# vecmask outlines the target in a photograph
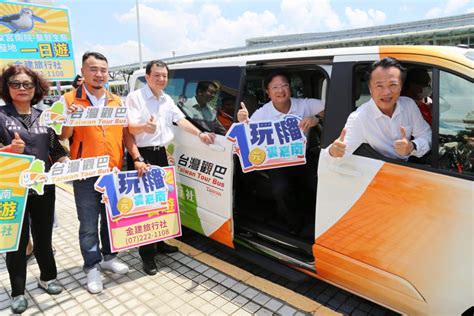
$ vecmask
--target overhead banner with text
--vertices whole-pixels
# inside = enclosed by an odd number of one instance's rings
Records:
[[[39,73],[48,80],[53,81],[73,80],[75,76],[74,58],[68,10],[63,8],[44,6],[28,3],[0,2],[0,69],[10,64],[21,64]]]

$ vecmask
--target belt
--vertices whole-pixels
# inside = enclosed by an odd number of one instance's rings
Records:
[[[149,146],[145,147],[138,147],[139,151],[141,149],[152,151],[158,151],[162,149],[163,148],[165,147],[163,146]]]

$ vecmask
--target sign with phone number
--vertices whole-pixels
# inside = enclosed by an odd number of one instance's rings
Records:
[[[139,178],[137,171],[130,171],[120,172],[117,168],[111,173],[99,177],[95,184],[95,189],[103,194],[102,201],[106,204],[109,235],[111,242],[111,251],[116,252],[180,236],[182,232],[178,206],[175,170],[172,166],[163,168],[156,166],[151,166],[150,170]]]

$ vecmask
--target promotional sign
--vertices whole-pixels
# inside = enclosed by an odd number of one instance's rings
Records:
[[[102,202],[106,204],[107,216],[112,252],[119,251],[159,241],[177,237],[181,235],[181,226],[179,214],[174,167],[165,167],[151,166],[150,170],[139,178],[137,171],[129,171],[121,172],[115,168],[113,172],[99,177],[95,184],[95,189],[103,194]]]
[[[50,172],[45,173],[44,161],[38,160],[33,161],[29,167],[21,172],[19,180],[20,186],[33,189],[41,196],[44,192],[44,185],[49,184],[54,184],[69,181],[88,178],[104,174],[110,172],[109,163],[109,156],[100,156],[74,160],[69,160],[63,163],[57,162],[51,166]]]
[[[44,6],[26,3],[0,2],[0,56],[0,69],[10,64],[21,64],[39,73],[47,79],[52,81],[73,80],[75,76],[74,56],[69,21],[67,9]]]
[[[260,170],[284,167],[305,164],[306,160],[305,154],[306,150],[306,137],[299,127],[300,118],[288,114],[285,118],[279,121],[261,121],[246,123],[237,123],[232,125],[226,135],[227,139],[233,142],[234,153],[238,156],[244,173],[256,170]]]
[[[22,171],[28,168],[34,159],[33,156],[22,155],[4,152],[0,152],[0,253],[14,251],[18,249],[21,232],[28,193],[28,189],[20,185],[20,178]]]
[[[233,226],[232,222],[233,206],[233,161],[232,144],[223,136],[217,134],[213,145],[204,145],[198,137],[189,137],[189,133],[177,126],[173,126],[174,139],[172,144],[167,146],[167,152],[173,156],[176,167],[180,215],[183,225],[201,234],[210,237],[233,248]]]
[[[109,106],[80,108],[73,113],[67,113],[67,107],[61,102],[57,100],[50,108],[43,111],[40,117],[40,123],[52,128],[56,134],[60,135],[62,131],[62,126],[93,126],[116,125],[126,125],[128,121],[126,115],[127,107],[113,107]]]

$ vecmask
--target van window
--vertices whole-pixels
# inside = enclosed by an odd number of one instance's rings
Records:
[[[133,91],[143,88],[146,84],[146,80],[144,76],[140,77],[137,77],[137,80],[135,82],[135,86],[133,87]]]
[[[324,86],[327,88],[327,78],[321,69],[316,69],[301,69],[287,70],[291,83],[291,95],[295,98],[316,98],[324,100],[323,95],[325,96]],[[272,69],[262,69],[258,70],[248,70],[247,77],[242,96],[242,100],[245,104],[250,116],[259,108],[269,101],[264,84],[264,80],[267,74],[272,72]]]
[[[474,88],[474,84],[466,79],[444,71],[440,71],[440,88],[439,111],[440,115],[439,122],[439,168],[446,169],[458,173],[474,174],[474,113],[474,99],[473,94]]]
[[[360,64],[355,66],[354,72],[353,83],[353,105],[355,109],[360,106],[366,102],[370,100],[371,97],[366,76],[367,71],[369,66],[368,64]]]
[[[171,70],[168,86],[165,90],[176,103],[190,121],[202,130],[224,135],[229,127],[234,121],[234,115],[236,111],[237,99],[242,71],[242,69],[237,67],[215,67],[217,68],[187,69]]]

